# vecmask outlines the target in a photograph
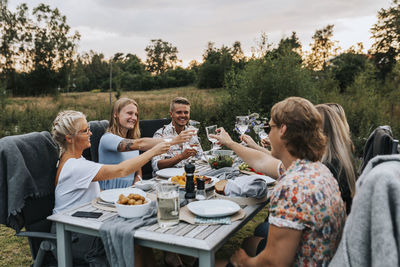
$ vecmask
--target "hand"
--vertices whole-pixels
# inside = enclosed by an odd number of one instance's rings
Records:
[[[245,142],[249,147],[253,148],[257,147],[257,146],[256,142],[248,135],[244,134],[240,136],[241,141]]]
[[[267,138],[261,139],[261,144],[263,147],[267,147],[271,146],[271,144],[268,136]]]
[[[179,144],[184,143],[190,141],[190,140],[193,136],[195,132],[194,130],[183,130],[185,131],[181,131],[181,133],[177,136],[172,139],[171,143],[175,145],[175,144]]]
[[[168,152],[169,148],[170,150],[170,144],[171,146],[170,142],[161,142],[154,146],[151,150],[153,151],[154,155],[154,156],[162,154]]]
[[[245,266],[245,264],[249,259],[250,258],[243,249],[240,248],[231,256],[230,261],[231,262],[233,266],[238,267]]]
[[[218,128],[217,131],[220,132],[216,135],[214,135],[210,134],[209,136],[218,140],[219,144],[224,145],[229,147],[229,144],[233,142],[233,141],[227,132],[221,127],[222,128]]]
[[[197,154],[197,150],[195,149],[188,149],[190,148],[186,149],[180,154],[183,161],[183,159],[185,159],[190,158],[188,157],[195,156]]]

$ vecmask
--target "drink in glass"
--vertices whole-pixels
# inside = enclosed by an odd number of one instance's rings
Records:
[[[157,204],[158,208],[157,213],[157,220],[160,227],[163,228],[171,227],[179,223],[179,189],[178,185],[173,184],[164,182],[157,185]]]
[[[216,135],[217,133],[217,125],[214,125],[206,127],[206,131],[208,140],[212,143],[212,150],[216,150],[220,148],[218,144],[217,145],[218,140],[209,136],[211,134]]]

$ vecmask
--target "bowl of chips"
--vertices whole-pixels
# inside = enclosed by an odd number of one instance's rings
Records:
[[[148,198],[140,194],[130,194],[126,197],[123,193],[119,197],[118,201],[114,202],[117,209],[119,216],[126,218],[131,218],[140,217],[146,214],[150,208],[151,206],[151,200]]]

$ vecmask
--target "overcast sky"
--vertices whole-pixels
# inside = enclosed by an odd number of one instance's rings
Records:
[[[391,0],[196,0],[37,0],[29,0],[25,1],[9,0],[9,8],[13,9],[21,3],[26,2],[31,9],[41,3],[45,3],[58,8],[62,14],[66,15],[68,25],[81,34],[78,51],[85,52],[92,50],[103,53],[107,59],[117,52],[137,54],[144,62],[146,56],[144,50],[151,40],[160,38],[171,43],[179,49],[178,58],[182,60],[185,65],[193,59],[201,61],[201,57],[209,41],[213,41],[218,49],[222,44],[230,46],[236,41],[240,41],[246,55],[251,55],[251,47],[257,46],[255,41],[264,31],[267,35],[269,42],[276,45],[281,38],[290,36],[292,31],[296,31],[304,50],[308,50],[315,31],[329,24],[334,24],[334,38],[344,50],[358,42],[363,42],[366,51],[372,43],[370,29],[377,21],[377,13],[379,9],[390,7]]]

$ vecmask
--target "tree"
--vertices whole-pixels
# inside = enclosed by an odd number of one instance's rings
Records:
[[[320,30],[317,30],[313,37],[314,43],[310,44],[311,48],[311,53],[306,56],[305,64],[311,69],[316,70],[321,70],[325,68],[329,59],[336,56],[341,48],[337,44],[337,42],[331,40],[333,33],[333,29],[334,25],[327,25],[326,27]]]
[[[374,55],[376,65],[380,71],[382,80],[391,71],[396,62],[399,57],[400,51],[400,2],[397,0],[393,0],[392,6],[387,9],[381,9],[378,13],[378,22],[371,28],[372,38],[375,40],[369,52]]]
[[[147,67],[149,71],[158,75],[163,74],[166,70],[174,67],[179,61],[177,57],[178,49],[170,43],[166,42],[161,39],[153,39],[149,45],[145,49],[147,57],[146,61]]]

